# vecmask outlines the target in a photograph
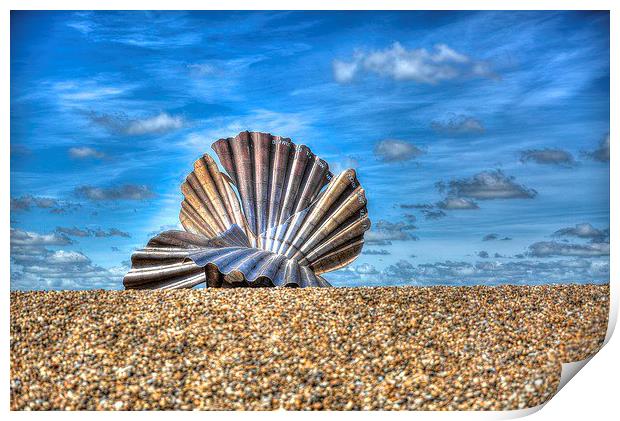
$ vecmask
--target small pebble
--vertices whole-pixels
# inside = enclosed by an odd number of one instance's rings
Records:
[[[289,289],[214,289],[162,291],[88,291],[10,292],[10,409],[15,410],[330,410],[506,410],[537,406],[554,394],[560,379],[560,363],[585,359],[601,347],[606,333],[609,304],[609,286],[568,285],[560,286],[321,288]]]

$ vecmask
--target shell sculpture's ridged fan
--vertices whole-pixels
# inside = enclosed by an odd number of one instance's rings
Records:
[[[370,228],[364,190],[357,181],[355,171],[350,169],[335,177],[330,173],[327,163],[315,155],[305,145],[295,145],[289,139],[258,132],[243,132],[234,138],[220,139],[212,145],[228,175],[221,172],[213,159],[206,154],[199,159],[181,187],[184,199],[181,205],[180,222],[186,231],[166,231],[151,239],[145,248],[132,254],[132,267],[123,280],[125,287],[140,289],[189,288],[203,283],[210,287],[263,286],[330,286],[320,275],[345,266],[358,256],[362,249],[364,232]]]

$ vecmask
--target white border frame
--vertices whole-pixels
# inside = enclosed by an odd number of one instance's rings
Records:
[[[573,0],[523,0],[519,1],[461,0],[420,0],[413,2],[398,0],[371,1],[365,0],[328,1],[324,0],[286,2],[279,0],[257,2],[246,0],[229,0],[225,2],[186,0],[167,1],[163,0],[57,0],[52,3],[41,0],[5,0],[1,3],[0,52],[2,57],[0,72],[2,98],[0,118],[3,153],[0,153],[3,191],[1,212],[5,222],[0,228],[3,241],[2,265],[6,292],[3,296],[1,314],[3,346],[1,364],[7,389],[0,397],[4,411],[9,411],[9,373],[10,265],[10,163],[10,10],[194,10],[204,9],[223,10],[484,10],[610,10],[610,75],[618,73],[618,20],[616,14],[619,2],[600,0],[581,1]],[[582,420],[585,416],[611,420],[610,413],[617,416],[618,400],[616,382],[619,372],[617,355],[620,355],[620,345],[617,338],[610,340],[617,321],[618,300],[619,248],[611,247],[611,303],[610,320],[606,340],[610,342],[588,363],[589,368],[578,375],[533,418],[549,417]],[[509,418],[527,414],[530,410],[502,412],[385,412],[380,415],[392,418],[414,417],[418,419],[457,418]],[[181,416],[236,418],[240,417],[288,419],[292,416],[302,418],[332,416],[332,412],[289,413],[283,412],[211,412],[207,414],[185,413]],[[610,165],[610,216],[620,213],[618,170],[611,163],[619,163],[620,148],[613,147]],[[170,414],[163,412],[140,413],[97,412],[88,414],[96,418],[111,416],[125,418],[145,417],[163,419]],[[82,417],[81,413],[53,412],[10,412],[10,417]],[[610,83],[611,116],[618,115],[618,84],[612,76]],[[374,412],[343,412],[336,415],[345,419],[368,418],[378,414]],[[616,219],[610,218],[611,242],[615,245],[619,226]],[[618,144],[616,121],[610,118],[610,132],[614,145]]]

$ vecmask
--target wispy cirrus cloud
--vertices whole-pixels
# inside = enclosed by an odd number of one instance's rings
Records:
[[[268,55],[258,54],[235,58],[231,58],[226,60],[220,59],[216,59],[186,64],[185,66],[189,73],[190,77],[198,79],[210,78],[225,79],[232,77],[238,77],[248,71],[251,66],[268,58]]]
[[[445,44],[438,44],[430,51],[424,48],[408,49],[398,42],[396,42],[386,49],[367,52],[361,50],[356,52],[351,60],[333,60],[333,71],[334,79],[340,83],[349,83],[361,74],[373,74],[383,77],[387,77],[399,81],[413,81],[425,84],[435,84],[459,78],[477,77],[490,78],[497,78],[487,63],[472,58],[451,48]]]
[[[122,95],[128,94],[137,86],[128,84],[112,84],[108,77],[104,78],[100,75],[89,79],[81,79],[45,82],[38,93],[48,99],[54,96],[64,105],[75,106],[116,98]]]
[[[85,35],[87,35],[92,32],[96,29],[95,23],[87,20],[82,20],[80,21],[72,21],[67,23],[67,26]]]
[[[131,136],[137,136],[149,134],[161,134],[180,129],[187,126],[187,122],[180,116],[174,116],[164,112],[158,114],[150,117],[130,119],[126,114],[120,113],[116,114],[96,113],[92,112],[87,115],[90,121],[113,133]]]
[[[311,137],[313,132],[313,124],[316,120],[312,113],[279,112],[259,108],[242,115],[235,115],[227,117],[219,117],[208,119],[202,122],[203,127],[209,127],[203,130],[191,132],[179,142],[179,146],[192,149],[201,148],[201,152],[218,139],[237,135],[241,130],[269,132],[274,135],[287,136],[293,138],[298,142]]]
[[[191,63],[186,65],[186,66],[189,71],[191,76],[197,78],[215,75],[217,74],[219,70],[217,66],[213,64],[209,63]]]
[[[155,197],[155,193],[146,185],[141,185],[128,184],[124,185],[104,188],[105,187],[82,186],[75,189],[75,192],[77,196],[93,201],[129,200],[141,201]]]
[[[187,18],[187,14],[181,12],[165,13],[145,11],[116,11],[109,13],[75,13],[73,19],[66,24],[69,28],[73,29],[92,42],[103,43],[112,43],[123,44],[127,46],[151,49],[158,49],[175,48],[194,45],[202,41],[202,33],[195,28]],[[133,25],[127,25],[127,21],[131,21]]]

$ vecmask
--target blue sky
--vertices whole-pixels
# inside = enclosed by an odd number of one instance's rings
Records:
[[[305,144],[327,161],[334,172],[354,167],[367,193],[373,228],[366,236],[364,252],[349,268],[325,275],[334,285],[435,285],[568,282],[609,282],[609,13],[578,12],[461,12],[12,12],[11,17],[11,289],[121,288],[131,253],[162,229],[179,228],[180,185],[196,158],[209,151],[212,141],[246,130],[268,131]]]

